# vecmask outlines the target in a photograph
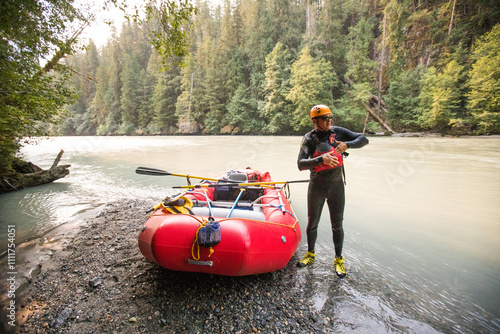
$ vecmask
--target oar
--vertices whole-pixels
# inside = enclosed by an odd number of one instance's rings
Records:
[[[270,185],[281,184],[298,183],[309,182],[309,180],[294,180],[290,181],[280,181],[258,182],[236,183],[217,184],[215,185],[210,184],[206,184],[190,186],[182,186],[182,188],[190,188],[197,187],[195,188],[206,187],[229,186],[247,186]],[[162,170],[153,168],[145,167],[138,167],[135,173],[147,175],[163,176],[167,175],[198,179],[204,180],[215,181],[222,181],[218,179],[188,175],[172,173]],[[225,182],[230,182],[232,181],[225,180]]]
[[[152,175],[157,176],[169,176],[167,175],[174,176],[190,178],[205,180],[214,181],[219,181],[218,179],[203,177],[195,176],[191,175],[187,175],[172,173],[162,170],[153,168],[145,167],[139,167],[135,170],[137,174]]]
[[[291,181],[278,181],[260,182],[238,183],[228,183],[206,184],[200,184],[184,186],[175,186],[171,188],[177,188],[181,189],[186,188],[194,188],[217,187],[221,187],[225,186],[240,187],[262,186],[264,187],[279,184],[298,183],[309,182],[309,180],[295,180]]]

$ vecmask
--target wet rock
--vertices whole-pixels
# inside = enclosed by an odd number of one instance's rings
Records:
[[[72,312],[72,309],[68,308],[65,308],[55,320],[54,319],[50,325],[51,328],[57,328],[64,323],[64,322],[69,316]]]
[[[98,276],[99,277],[96,277],[89,281],[89,285],[90,287],[95,289],[96,288],[103,283],[102,278]]]

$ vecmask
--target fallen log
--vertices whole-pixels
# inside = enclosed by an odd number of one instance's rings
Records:
[[[13,166],[14,172],[4,175],[0,180],[0,193],[4,193],[44,184],[49,183],[64,177],[70,173],[69,169],[70,165],[69,164],[58,166],[58,164],[64,152],[65,151],[61,150],[52,165],[47,171],[35,165],[30,162],[26,162]]]
[[[372,110],[370,108],[367,104],[364,104],[368,111],[370,115],[386,129],[391,132],[394,133],[394,131],[390,128],[388,124],[386,123]]]

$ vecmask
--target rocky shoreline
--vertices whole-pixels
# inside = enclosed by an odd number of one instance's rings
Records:
[[[41,264],[28,278],[23,299],[18,301],[17,326],[13,327],[3,323],[5,332],[38,333],[147,333],[159,332],[180,333],[311,333],[330,332],[342,325],[332,318],[326,317],[315,310],[310,289],[301,289],[307,270],[298,270],[295,265],[296,255],[280,272],[242,277],[233,277],[168,271],[147,260],[141,255],[137,245],[137,236],[145,219],[145,213],[154,203],[138,200],[106,204],[93,216],[83,219],[71,227],[73,235],[68,238],[66,229],[66,242]]]

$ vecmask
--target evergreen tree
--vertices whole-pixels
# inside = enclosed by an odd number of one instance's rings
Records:
[[[179,130],[184,131],[183,128],[184,124],[189,124],[195,120],[195,112],[193,102],[193,97],[194,83],[199,79],[198,75],[201,71],[195,71],[196,67],[196,60],[193,56],[189,56],[187,61],[185,61],[186,66],[181,69],[181,93],[177,99],[175,115],[179,122]]]
[[[251,0],[242,0],[239,8],[243,21],[243,35],[244,43],[242,47],[244,53],[247,59],[248,76],[247,77],[247,85],[250,89],[250,93],[253,99],[260,101],[265,100],[265,57],[273,50],[276,41],[271,40],[270,36],[269,15],[265,0],[249,1]]]
[[[266,58],[266,86],[267,100],[264,114],[268,122],[266,128],[266,132],[273,133],[290,133],[292,130],[290,121],[293,113],[293,104],[286,98],[291,91],[290,82],[290,76],[291,74],[290,65],[292,58],[289,52],[281,42],[278,42],[273,50]]]
[[[121,80],[123,84],[121,91],[121,103],[123,124],[121,130],[120,130],[122,134],[134,134],[139,125],[139,111],[140,113],[142,99],[141,98],[141,80],[140,76],[141,70],[137,57],[133,54],[125,54],[124,59],[123,70],[121,73]]]
[[[420,127],[417,111],[420,103],[419,97],[423,79],[422,76],[423,66],[401,72],[401,74],[391,82],[386,99],[388,106],[388,117],[392,128],[396,130],[400,130],[404,131],[409,130],[418,130]]]
[[[163,72],[156,85],[153,97],[153,109],[155,113],[154,122],[160,133],[167,134],[171,134],[176,132],[178,119],[175,113],[176,109],[176,102],[180,92],[180,84],[181,76],[175,73],[167,72]],[[178,71],[177,67],[172,70]]]
[[[304,33],[305,23],[305,8],[300,2],[285,0],[268,0],[268,1],[269,21],[268,36],[266,36],[274,47],[278,42],[285,46],[294,58],[296,58],[301,49],[301,47],[304,43],[302,37]]]
[[[234,134],[238,133],[249,134],[259,133],[263,125],[260,118],[256,115],[257,105],[257,101],[251,97],[248,87],[241,83],[227,106],[227,113],[226,117],[227,123],[235,127]]]
[[[151,134],[170,134],[175,133],[177,128],[176,103],[177,99],[181,92],[181,82],[180,69],[173,64],[169,65],[170,71],[162,70],[163,66],[159,53],[153,52],[149,61],[147,70],[149,74],[151,86],[153,90],[151,98],[151,110],[153,114],[153,120],[148,126],[147,131]]]
[[[372,59],[371,51],[374,43],[374,39],[371,32],[374,28],[373,22],[364,18],[361,18],[356,25],[350,28],[348,37],[349,45],[349,49],[346,56],[348,67],[346,75],[351,78],[354,82],[359,84],[364,83],[368,83],[375,84],[376,78],[378,63],[373,60]]]
[[[404,28],[405,28],[410,13],[409,11],[412,6],[412,0],[388,0],[385,10],[389,19],[388,21],[386,34],[387,36],[387,44],[390,51],[389,57],[391,60],[388,64],[388,70],[390,78],[397,78],[405,68],[406,65],[405,58],[406,51],[404,46],[405,42]]]
[[[97,81],[96,88],[96,93],[92,103],[94,115],[98,125],[97,132],[98,135],[104,135],[117,134],[122,121],[121,96],[122,80],[119,78],[122,71],[122,52],[117,37],[115,35],[102,50],[101,62],[96,74]]]
[[[312,47],[313,53],[323,57],[333,65],[335,72],[340,75],[344,75],[347,69],[346,59],[347,45],[347,32],[345,28],[345,21],[348,15],[347,11],[350,6],[342,0],[325,0],[319,16],[316,29],[317,35],[312,42]]]
[[[74,55],[69,58],[69,66],[73,68],[78,69],[77,74],[73,76],[73,84],[78,90],[78,99],[75,104],[68,106],[69,117],[65,119],[59,127],[58,132],[64,135],[94,135],[96,132],[96,124],[93,111],[91,104],[96,92],[96,83],[95,85],[96,72],[99,66],[99,55],[96,47],[91,39],[84,53],[79,53]]]
[[[179,127],[181,132],[191,133],[195,133],[199,131],[199,125],[205,125],[205,120],[208,114],[210,106],[211,95],[206,95],[206,82],[207,72],[211,64],[213,64],[210,60],[215,50],[213,45],[213,41],[218,34],[218,30],[210,13],[210,8],[205,0],[200,6],[196,16],[197,23],[193,33],[193,43],[191,46],[191,55],[185,60],[186,66],[181,70],[182,76],[182,92],[178,99],[176,110],[176,114],[179,120]]]
[[[149,72],[142,68],[139,74],[138,100],[139,98],[138,120],[138,124],[141,132],[148,132],[148,128],[153,121],[155,114],[153,109],[152,98],[153,93],[154,81]]]

